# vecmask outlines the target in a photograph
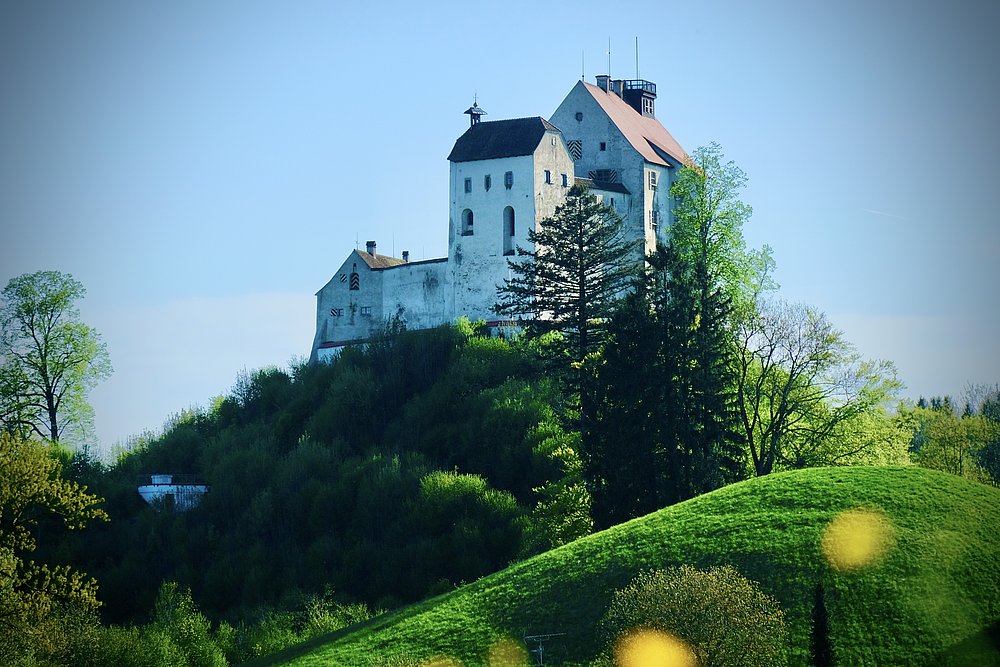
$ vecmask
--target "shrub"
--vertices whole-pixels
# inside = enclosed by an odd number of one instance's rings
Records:
[[[732,666],[780,665],[786,663],[786,635],[783,614],[776,600],[760,591],[756,585],[729,565],[701,571],[686,565],[680,567],[641,573],[625,588],[616,592],[600,626],[602,636],[609,653],[619,643],[635,637],[637,630],[660,631],[684,641],[695,653],[701,665]]]

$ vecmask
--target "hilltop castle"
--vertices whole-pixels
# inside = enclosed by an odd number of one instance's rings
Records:
[[[461,315],[499,325],[490,309],[496,302],[496,287],[508,274],[507,262],[518,246],[528,247],[527,231],[552,214],[574,184],[584,185],[625,220],[628,237],[635,241],[637,263],[661,241],[672,218],[669,188],[687,154],[655,117],[656,84],[645,80],[613,80],[606,76],[596,76],[596,85],[578,81],[549,120],[537,117],[482,122],[485,112],[475,104],[464,113],[470,115],[470,128],[458,138],[448,158],[450,164],[448,257],[411,262],[405,250],[400,258],[379,254],[374,240],[350,253],[331,280],[317,294],[317,321],[310,361],[330,359],[344,345],[365,341],[390,317],[397,317],[410,329],[424,329],[451,322]]]

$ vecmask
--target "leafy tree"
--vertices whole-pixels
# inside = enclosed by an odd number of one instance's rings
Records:
[[[976,415],[959,416],[953,409],[945,408],[942,400],[940,408],[914,408],[904,413],[903,418],[910,427],[913,443],[919,443],[919,448],[913,447],[913,460],[921,466],[936,469],[983,482],[988,482],[993,479],[994,464],[991,459],[996,448],[990,444],[1000,438],[1000,425],[982,416]]]
[[[28,555],[36,549],[39,527],[48,516],[55,517],[70,530],[82,528],[91,520],[107,520],[107,514],[97,506],[101,501],[76,483],[60,478],[61,466],[50,454],[47,446],[37,442],[22,440],[3,432],[0,436],[0,652],[13,646],[35,643],[43,639],[37,635],[46,625],[46,620],[60,605],[71,604],[85,610],[95,610],[98,606],[96,581],[67,566],[51,566],[33,561]]]
[[[558,469],[546,476],[546,482],[532,489],[538,500],[528,516],[523,517],[525,528],[522,555],[533,555],[568,543],[591,532],[593,528],[593,521],[591,517],[591,496],[586,486],[580,453],[580,433],[564,431],[552,416],[530,432],[530,437],[539,443],[532,448],[536,458]]]
[[[770,277],[774,264],[769,247],[765,246],[760,250],[747,250],[742,231],[752,215],[752,208],[740,200],[740,194],[747,182],[746,174],[733,161],[725,161],[721,148],[716,142],[692,151],[691,161],[680,170],[670,190],[674,203],[674,222],[669,231],[670,244],[678,257],[678,264],[692,271],[701,271],[698,288],[704,291],[703,300],[712,287],[722,290],[722,300],[729,302],[734,318],[753,308],[756,296],[763,291],[774,289],[775,285]]]
[[[667,632],[685,642],[696,654],[700,665],[736,666],[777,665],[786,663],[786,633],[783,613],[777,601],[768,595],[730,566],[717,567],[702,571],[685,564],[680,567],[641,573],[624,589],[616,591],[600,625],[600,631],[609,649],[639,628]]]
[[[0,311],[0,416],[4,430],[24,436],[31,432],[55,442],[70,433],[82,440],[90,433],[92,421],[92,410],[86,401],[86,394],[96,383],[111,374],[111,367],[105,346],[96,331],[81,321],[75,302],[85,296],[84,286],[69,275],[51,271],[41,271],[12,278],[2,292],[3,302]]]
[[[674,222],[669,231],[669,242],[647,259],[653,270],[648,282],[640,282],[608,324],[611,335],[601,357],[592,364],[596,379],[598,423],[586,437],[587,462],[593,487],[596,517],[600,525],[608,525],[691,497],[738,479],[745,467],[735,403],[734,344],[733,332],[739,309],[735,305],[749,300],[749,289],[767,284],[768,252],[747,252],[741,230],[751,210],[737,198],[746,178],[733,163],[724,163],[717,144],[695,150],[693,162],[681,169],[671,191],[674,202]]]
[[[770,474],[776,466],[797,467],[836,463],[838,458],[858,451],[837,452],[830,447],[839,439],[843,440],[849,425],[860,425],[859,416],[881,408],[894,397],[900,386],[892,363],[862,361],[853,347],[823,314],[810,307],[761,300],[755,313],[741,321],[738,332],[738,409],[756,475]],[[876,446],[877,440],[855,440],[860,449]]]
[[[603,340],[604,322],[628,285],[634,271],[628,260],[635,246],[624,238],[624,223],[613,210],[605,206],[583,188],[574,186],[552,216],[541,221],[536,229],[528,230],[528,240],[533,246],[529,251],[518,246],[519,261],[509,261],[511,276],[498,287],[498,302],[493,308],[499,315],[530,319],[530,328],[536,332],[560,331],[568,341],[567,351],[574,362],[581,362],[587,354],[596,350]]]

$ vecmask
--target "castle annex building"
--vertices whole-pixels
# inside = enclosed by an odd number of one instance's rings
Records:
[[[345,345],[365,341],[391,317],[397,317],[409,329],[429,328],[451,322],[463,315],[498,326],[491,308],[496,302],[496,287],[508,274],[507,264],[518,246],[528,248],[527,232],[553,213],[575,183],[585,185],[625,220],[628,237],[635,241],[635,261],[642,262],[645,254],[654,250],[672,219],[669,188],[687,154],[655,117],[656,84],[645,80],[612,80],[607,76],[597,76],[595,85],[579,80],[549,119],[537,117],[491,121],[480,120],[486,113],[476,105],[467,110],[471,124],[449,153],[448,257],[411,262],[405,250],[400,259],[380,254],[374,241],[350,253],[329,282],[317,294],[317,321],[310,361],[327,360]]]

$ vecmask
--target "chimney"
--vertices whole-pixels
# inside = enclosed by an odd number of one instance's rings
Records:
[[[409,251],[407,250],[403,250],[402,253],[402,258],[405,263],[409,263]]]
[[[368,254],[374,257],[376,253],[376,243],[373,239],[366,242],[366,250]]]
[[[621,98],[623,94],[623,81],[619,79],[620,80],[612,80],[609,82],[610,92],[612,92]]]
[[[610,75],[596,75],[597,86],[603,90],[607,92],[609,91],[609,85]]]

